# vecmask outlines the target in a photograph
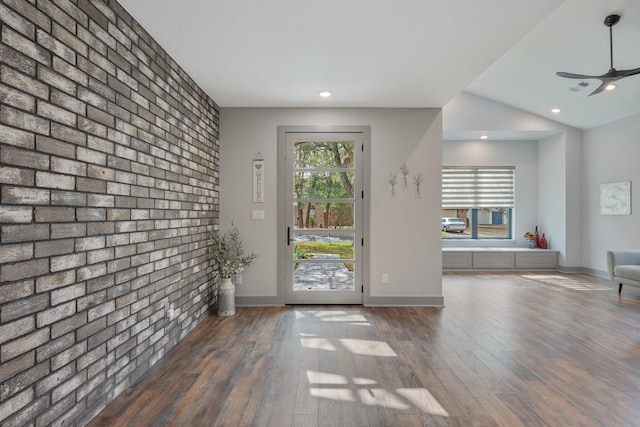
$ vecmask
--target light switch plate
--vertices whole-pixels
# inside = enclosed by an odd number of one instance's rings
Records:
[[[264,220],[265,218],[265,211],[263,210],[252,210],[251,215],[251,219],[254,220]]]

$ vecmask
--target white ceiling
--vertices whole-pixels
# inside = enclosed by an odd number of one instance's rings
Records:
[[[609,70],[608,30],[603,23],[605,16],[614,12],[623,16],[614,28],[614,65],[617,69],[640,68],[640,0],[397,0],[193,0],[186,2],[174,0],[121,0],[119,1],[221,107],[442,107],[463,90],[573,126],[586,129],[640,113],[640,75],[620,80],[617,90],[587,97],[598,85],[598,80],[589,80],[590,86],[578,92],[570,91],[581,81],[557,78],[556,70],[586,74],[601,74]],[[316,94],[322,89],[334,91],[331,98],[323,99]],[[549,111],[557,106],[563,111],[555,116]]]

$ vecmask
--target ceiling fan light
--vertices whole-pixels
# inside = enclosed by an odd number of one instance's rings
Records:
[[[480,139],[484,140],[488,139],[488,136],[487,135],[483,135],[479,137],[481,138]]]
[[[318,93],[319,96],[325,98],[330,97],[332,94],[332,92],[328,90],[320,90]]]
[[[616,89],[616,85],[612,83],[608,85],[607,85],[605,89],[609,91]]]
[[[562,111],[558,108],[554,108],[550,111],[555,114],[561,113],[559,112]]]

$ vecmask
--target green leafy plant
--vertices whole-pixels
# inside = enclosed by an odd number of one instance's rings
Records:
[[[218,233],[211,236],[211,240],[212,248],[210,253],[211,257],[217,264],[217,275],[222,278],[231,278],[231,275],[238,274],[255,259],[257,255],[253,253],[245,255],[242,239],[240,237],[239,230],[232,224],[231,228],[225,233]]]

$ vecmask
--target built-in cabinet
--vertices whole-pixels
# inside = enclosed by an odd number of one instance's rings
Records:
[[[558,267],[558,257],[559,251],[553,250],[518,248],[443,248],[443,270],[556,270]]]

